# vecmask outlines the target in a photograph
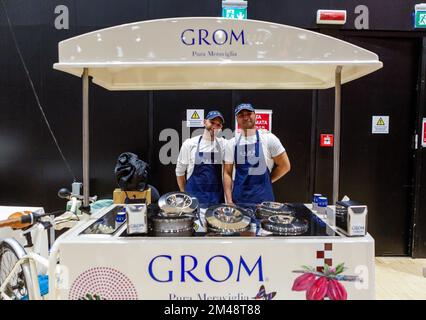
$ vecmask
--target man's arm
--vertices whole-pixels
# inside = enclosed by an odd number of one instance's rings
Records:
[[[181,192],[184,192],[186,184],[186,171],[187,171],[190,159],[190,149],[187,140],[182,144],[182,146],[177,160],[175,172],[176,174],[177,183]]]
[[[277,156],[272,158],[274,160],[275,166],[271,174],[271,179],[272,183],[276,182],[278,180],[290,171],[291,167],[289,159],[287,155],[287,152],[283,152]]]
[[[181,176],[176,176],[178,185],[179,186],[179,190],[182,192],[186,191],[185,190],[186,183],[186,179],[185,175]]]
[[[223,178],[223,183],[225,194],[225,200],[227,204],[233,204],[232,193],[232,177],[233,167],[233,163],[225,163],[224,165]]]

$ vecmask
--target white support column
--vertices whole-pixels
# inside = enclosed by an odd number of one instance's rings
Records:
[[[82,98],[83,100],[83,197],[84,195],[83,206],[89,206],[89,198],[90,194],[89,181],[89,77],[88,68],[84,68],[82,80],[83,80],[82,86],[83,94]]]
[[[335,204],[339,197],[339,185],[340,163],[340,138],[341,116],[341,78],[342,66],[337,66],[335,74],[335,101],[334,124],[334,137],[333,160],[333,204]]]

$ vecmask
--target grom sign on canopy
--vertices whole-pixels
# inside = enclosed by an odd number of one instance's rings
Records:
[[[334,87],[336,67],[342,67],[342,83],[350,81],[381,68],[382,64],[376,54],[346,42],[307,30],[269,22],[209,17],[194,17],[192,18],[172,18],[138,22],[113,27],[92,32],[59,42],[59,62],[54,65],[55,68],[78,76],[82,75],[83,69],[87,68],[93,82],[110,90],[154,90],[203,89],[320,89]]]
[[[239,42],[243,45],[245,44],[244,37],[244,30],[241,30],[238,35],[232,30],[217,29],[210,33],[208,29],[187,29],[182,32],[181,37],[183,43],[188,46],[193,46],[198,44],[199,46],[204,45],[209,45],[207,46],[216,45],[220,46],[225,45],[231,45]]]

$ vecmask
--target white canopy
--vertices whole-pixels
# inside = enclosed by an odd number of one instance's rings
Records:
[[[206,17],[174,18],[146,21],[126,24],[96,31],[59,42],[59,62],[54,64],[54,68],[80,77],[86,67],[93,82],[109,90],[162,90],[185,89],[324,89],[334,87],[336,67],[342,66],[341,83],[345,83],[373,72],[382,67],[377,55],[367,50],[332,37],[299,28],[262,21]]]
[[[109,90],[165,90],[188,89],[323,89],[335,87],[335,144],[333,152],[333,203],[338,200],[340,143],[341,84],[354,80],[375,71],[383,66],[376,54],[343,41],[317,33],[289,26],[266,22],[250,20],[239,20],[209,17],[175,18],[137,22],[109,28],[89,33],[66,40],[59,43],[59,62],[54,64],[54,68],[83,78],[83,164],[84,206],[89,206],[89,75],[93,82]]]

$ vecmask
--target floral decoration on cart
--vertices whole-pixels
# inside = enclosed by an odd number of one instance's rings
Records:
[[[302,273],[302,275],[298,276],[294,281],[292,288],[293,291],[306,291],[306,300],[323,300],[328,297],[331,300],[347,300],[347,292],[344,286],[341,282],[344,281],[356,282],[357,281],[362,282],[361,278],[357,276],[343,275],[341,274],[347,269],[342,262],[334,268],[330,267],[328,264],[324,264],[323,272],[316,271],[313,267],[307,266],[302,266],[303,270],[294,270],[293,273]]]

